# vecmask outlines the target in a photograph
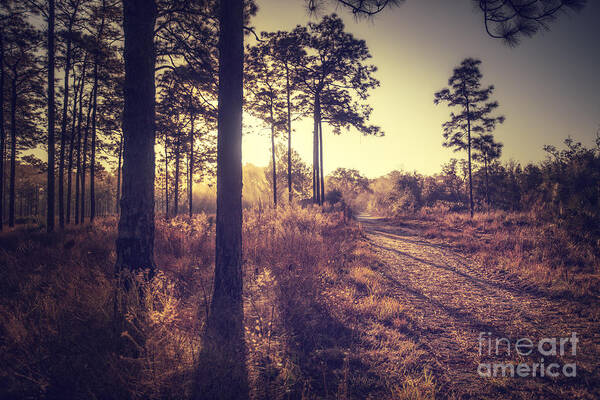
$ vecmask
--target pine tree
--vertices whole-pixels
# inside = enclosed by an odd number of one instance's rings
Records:
[[[458,115],[451,111],[450,120],[442,124],[443,130],[444,146],[452,148],[456,151],[467,151],[469,178],[469,207],[472,218],[474,211],[472,176],[472,135],[492,132],[498,123],[504,122],[504,117],[491,116],[492,112],[498,107],[498,102],[488,102],[495,87],[481,88],[481,80],[483,76],[479,69],[480,60],[468,58],[461,62],[460,66],[456,67],[448,82],[449,87],[436,92],[434,96],[434,104],[447,103],[449,107],[458,107]]]
[[[472,0],[484,15],[484,24],[487,34],[492,37],[502,39],[511,46],[517,45],[523,36],[530,37],[537,33],[540,29],[547,30],[550,22],[556,19],[559,13],[566,11],[580,11],[587,4],[587,0],[513,0],[509,1],[489,0]]]
[[[313,135],[313,201],[322,205],[324,197],[323,144],[322,123],[326,122],[333,127],[334,133],[339,134],[342,128],[354,128],[364,135],[378,135],[383,134],[377,126],[367,125],[372,109],[354,98],[364,101],[369,96],[369,91],[380,84],[373,76],[376,66],[365,64],[371,56],[365,42],[344,31],[344,25],[341,19],[334,14],[326,17],[319,23],[310,23],[307,28],[297,27],[294,33],[301,38],[301,43],[306,46],[308,55],[304,65],[297,68],[297,78],[303,91],[304,109],[312,113],[314,126]]]
[[[116,246],[117,260],[116,265],[117,271],[128,270],[133,271],[149,269],[151,274],[154,269],[154,187],[155,161],[154,156],[155,134],[155,73],[154,34],[157,11],[155,2],[144,0],[123,0],[124,17],[123,24],[125,37],[124,48],[125,71],[123,125],[124,142],[123,151],[123,172],[121,210]]]

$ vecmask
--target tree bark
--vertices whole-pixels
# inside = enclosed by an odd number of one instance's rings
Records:
[[[273,190],[273,198],[274,206],[277,207],[277,181],[276,166],[275,143],[275,128],[273,110],[273,101],[271,98],[270,106],[271,128],[271,140],[272,162],[273,166],[272,170]]]
[[[4,57],[4,35],[3,30],[0,26],[0,232],[3,231],[4,213],[4,178],[5,174],[4,170],[5,152],[5,144],[6,136],[4,121],[4,86],[5,80]]]
[[[48,157],[47,180],[47,232],[53,232],[55,223],[55,175],[55,139],[54,135],[55,115],[55,93],[54,82],[55,70],[54,28],[55,22],[55,0],[48,0],[48,33],[47,37],[48,41],[48,105],[47,103],[48,111]]]
[[[93,223],[95,218],[95,171],[96,167],[95,165],[96,143],[97,114],[97,101],[98,79],[98,66],[97,55],[94,65],[94,75],[93,94],[92,117],[91,158],[90,156],[90,219],[90,223]]]
[[[154,273],[154,233],[155,229],[154,214],[155,142],[155,61],[154,32],[157,10],[155,1],[143,0],[123,0],[124,18],[123,24],[125,37],[124,44],[125,75],[124,90],[124,106],[122,128],[124,137],[121,212],[116,243],[117,260],[116,271],[131,270],[149,269],[150,275]]]
[[[199,399],[248,399],[249,395],[245,356],[242,279],[242,132],[243,80],[243,0],[221,0],[219,6],[219,68],[218,113],[216,243],[214,290],[203,342],[204,346],[203,363],[199,369],[198,390],[194,396]]]
[[[123,141],[123,136],[121,133],[120,138],[118,152],[118,158],[117,177],[116,200],[115,209],[115,213],[120,216],[120,208],[121,186],[121,177],[122,163]]]
[[[17,90],[16,72],[13,68],[13,75],[11,89],[11,135],[10,158],[9,196],[9,227],[14,227],[15,223],[15,185],[16,163],[16,139],[17,135],[16,118]]]
[[[469,188],[470,210],[470,215],[472,219],[474,215],[473,189],[472,191],[472,171],[471,148],[471,137],[470,114],[470,108],[468,100],[466,104],[467,112],[467,121],[468,135],[467,139],[468,141],[467,145],[468,151],[468,158],[469,180]]]
[[[291,205],[293,199],[292,188],[292,161],[291,157],[292,143],[291,136],[292,138],[291,117],[290,82],[289,70],[289,66],[287,62],[285,63],[286,75],[286,86],[287,108],[287,119],[288,141],[288,147],[287,151],[288,161],[287,165],[288,183],[288,192],[289,202]]]
[[[179,207],[178,209],[179,203],[179,197],[180,175],[180,166],[181,156],[180,149],[181,151],[180,141],[180,137],[178,136],[176,145],[175,158],[175,174],[174,189],[173,216],[177,218]]]
[[[82,81],[81,76],[77,84],[75,69],[74,70],[73,79],[74,83],[73,94],[72,122],[71,127],[69,147],[69,151],[67,173],[67,184],[66,207],[66,224],[71,224],[71,219],[72,183],[73,157],[75,142],[75,133],[77,114],[79,88],[83,82]]]
[[[102,0],[102,13],[101,24],[97,34],[97,38],[94,59],[94,90],[92,122],[92,136],[91,149],[90,172],[90,222],[93,223],[96,215],[95,181],[96,159],[97,117],[98,80],[99,78],[98,74],[100,51],[100,41],[103,34],[105,22],[105,12],[106,0]]]
[[[484,161],[485,175],[486,195],[486,201],[489,211],[490,205],[489,187],[488,170],[488,160],[486,156],[484,154]]]
[[[80,218],[80,222],[83,223],[85,219],[85,186],[86,170],[88,147],[88,139],[90,127],[91,119],[91,114],[93,106],[94,87],[92,87],[88,101],[88,107],[86,120],[86,124],[84,132],[83,142],[82,149],[82,160],[81,183],[81,198],[80,203],[81,209]]]
[[[193,185],[194,163],[194,125],[195,119],[192,114],[191,120],[190,137],[189,135],[190,148],[188,168],[189,169],[188,174],[188,210],[189,218],[192,218],[193,208]]]
[[[166,138],[165,141],[165,220],[169,220],[169,196],[168,177],[168,147],[167,149],[168,144]]]
[[[323,205],[325,198],[324,176],[323,155],[323,147],[322,124],[321,111],[319,107],[319,143],[320,173],[320,205]]]
[[[319,129],[319,116],[320,102],[319,93],[315,94],[313,117],[314,122],[313,143],[313,203],[318,204],[321,202],[320,195],[320,175],[319,168],[320,164],[319,159],[319,137],[318,133]]]
[[[69,101],[69,81],[71,58],[71,26],[69,26],[66,47],[66,57],[63,84],[64,84],[63,105],[61,125],[60,150],[59,161],[58,199],[59,207],[59,227],[64,229],[65,223],[64,174],[65,154],[67,122],[67,116]]]
[[[82,135],[83,105],[83,94],[85,86],[85,82],[87,62],[87,54],[84,58],[79,97],[78,104],[79,102],[79,107],[77,115],[77,162],[76,181],[75,204],[75,224],[78,224],[83,221],[83,216],[80,217],[80,192],[82,173],[82,145],[81,143]]]

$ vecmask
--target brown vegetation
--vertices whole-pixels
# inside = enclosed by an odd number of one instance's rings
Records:
[[[394,219],[403,224],[415,223],[425,228],[425,237],[441,239],[462,252],[476,257],[485,267],[494,269],[501,273],[512,273],[532,282],[532,285],[540,285],[557,296],[563,296],[589,301],[598,299],[600,294],[600,257],[597,246],[587,241],[573,241],[573,233],[558,224],[545,220],[533,212],[512,212],[498,211],[476,214],[472,220],[466,213],[451,212],[438,208],[426,207],[411,215],[398,216]]]
[[[0,324],[2,332],[1,353],[0,397],[85,398],[190,398],[201,347],[200,339],[210,302],[214,254],[214,222],[212,217],[202,214],[190,220],[179,218],[167,222],[157,221],[156,246],[158,274],[145,288],[143,303],[150,312],[128,314],[128,330],[116,332],[113,312],[114,286],[113,280],[115,219],[99,219],[95,225],[67,229],[63,233],[47,234],[34,227],[20,229],[2,234],[0,258]],[[392,398],[432,398],[435,388],[432,377],[419,362],[422,352],[398,328],[404,324],[404,305],[387,294],[369,267],[377,263],[361,239],[361,232],[355,224],[346,225],[338,209],[328,210],[287,208],[247,211],[244,224],[245,324],[252,398]],[[117,356],[115,334],[139,347],[139,358],[126,358]]]

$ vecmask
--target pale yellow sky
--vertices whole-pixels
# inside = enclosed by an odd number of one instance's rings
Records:
[[[504,44],[485,35],[480,17],[469,0],[408,0],[402,6],[379,15],[374,20],[356,21],[344,10],[336,10],[346,22],[347,29],[357,37],[366,40],[373,56],[372,62],[380,69],[376,74],[382,85],[372,93],[369,102],[374,108],[372,123],[380,125],[386,133],[385,137],[364,137],[353,131],[335,137],[324,127],[325,173],[338,167],[355,168],[370,177],[377,177],[395,169],[416,170],[423,173],[438,173],[443,162],[460,155],[442,147],[441,124],[449,117],[448,107],[433,105],[433,93],[445,86],[453,68],[464,58],[470,56],[482,59],[483,83],[496,85],[494,98],[500,102],[499,112],[507,116],[507,122],[496,130],[497,139],[505,144],[503,160],[513,158],[521,163],[544,159],[543,144],[560,144],[567,134],[591,147],[600,121],[600,80],[596,78],[599,58],[595,42],[600,35],[597,21],[600,16],[600,2],[592,2],[582,15],[566,16],[552,26],[552,30],[526,40],[518,48],[508,48]],[[302,0],[258,0],[260,10],[251,23],[258,31],[287,30],[310,21]],[[264,129],[264,134],[248,133],[243,140],[244,161],[259,165],[268,165],[270,146],[268,131]],[[309,120],[294,124],[293,146],[310,165],[312,158],[311,124]]]

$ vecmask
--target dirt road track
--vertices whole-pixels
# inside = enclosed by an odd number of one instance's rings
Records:
[[[362,215],[357,218],[363,227],[372,248],[383,263],[376,271],[385,277],[391,295],[403,300],[410,310],[408,314],[411,335],[431,357],[429,368],[436,378],[441,398],[542,399],[600,398],[600,323],[586,313],[585,307],[571,300],[557,299],[514,277],[490,271],[452,248],[452,244],[425,238],[418,223],[395,226],[380,218]],[[562,366],[568,362],[577,362],[577,378],[522,378],[484,378],[478,375],[477,368],[480,362],[524,362],[530,364],[541,361],[541,355],[535,351],[531,357],[516,356],[513,344],[520,338],[529,338],[535,343],[544,338],[557,338],[569,336],[575,331],[579,340],[576,357],[569,352],[563,357],[545,357],[546,366],[554,360]],[[497,338],[508,338],[513,345],[511,355],[506,357],[505,346],[500,346],[500,356],[494,355],[496,343],[492,342],[492,357],[488,356],[487,342],[482,344],[483,358],[479,353],[479,337],[481,332],[490,332],[493,341]]]

